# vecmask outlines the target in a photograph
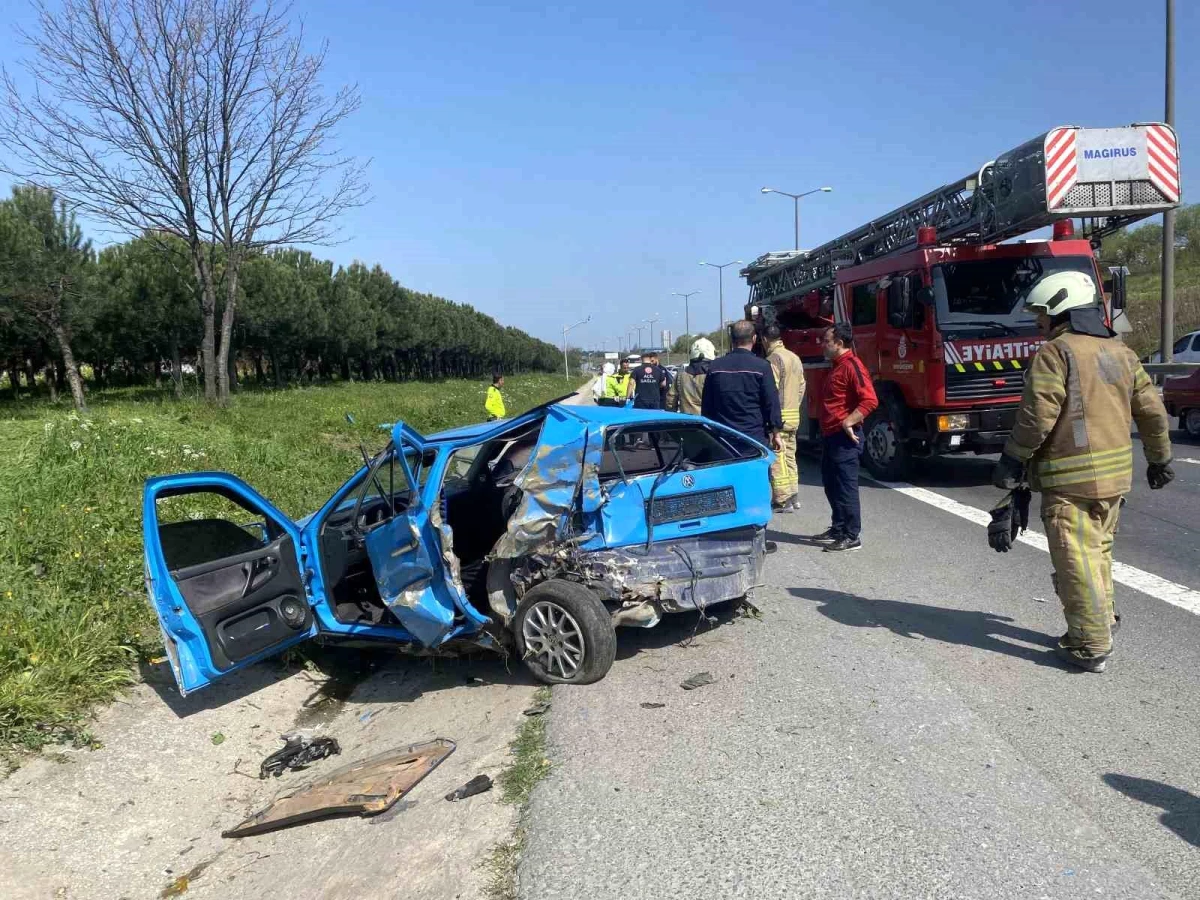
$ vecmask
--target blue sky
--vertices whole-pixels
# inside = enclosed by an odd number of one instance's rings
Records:
[[[372,203],[345,218],[345,244],[319,251],[339,262],[379,262],[404,285],[462,301],[557,344],[562,326],[591,314],[592,323],[571,333],[571,342],[611,347],[630,324],[658,315],[676,335],[684,330],[683,303],[671,292],[702,290],[691,302],[693,331],[717,327],[717,273],[698,262],[746,259],[792,244],[792,201],[758,193],[764,184],[795,192],[827,184],[835,191],[801,201],[801,244],[812,246],[956,177],[1057,124],[1109,126],[1163,118],[1163,4],[1095,0],[1085,5],[1018,0],[987,6],[957,2],[769,2],[733,4],[607,2],[572,5],[296,1],[310,37],[329,39],[328,84],[359,83],[363,106],[344,131],[344,146],[371,159]],[[1200,84],[1200,5],[1177,1],[1177,121],[1186,180],[1200,159],[1200,102],[1187,86]],[[726,318],[744,303],[745,289],[733,266],[725,272]],[[12,60],[22,52],[8,28],[0,32],[0,59]],[[28,10],[6,3],[7,21],[30,22]]]

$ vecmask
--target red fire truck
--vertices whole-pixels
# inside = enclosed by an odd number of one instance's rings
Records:
[[[865,463],[874,476],[887,480],[905,478],[914,457],[961,452],[999,452],[1012,427],[1028,361],[1041,342],[1034,318],[1024,310],[1023,300],[1032,284],[1045,274],[1070,270],[1087,272],[1103,289],[1108,318],[1117,332],[1130,330],[1124,318],[1124,270],[1113,267],[1103,279],[1096,258],[1103,235],[1179,204],[1179,151],[1174,130],[1159,123],[1106,129],[1058,127],[984,164],[971,175],[938,189],[813,250],[763,254],[741,272],[751,288],[745,314],[760,325],[779,324],[785,344],[803,359],[809,396],[799,439],[819,441],[816,410],[828,365],[821,353],[821,334],[830,323],[847,322],[853,326],[856,350],[872,373],[881,404],[865,423]],[[1016,241],[1020,236],[1050,227],[1050,238]]]

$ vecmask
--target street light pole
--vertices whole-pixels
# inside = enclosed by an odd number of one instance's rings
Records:
[[[563,330],[563,338],[562,345],[564,360],[564,374],[567,379],[570,379],[569,368],[569,364],[567,350],[567,336],[570,331],[579,326],[590,322],[590,315],[583,320],[568,326],[564,325]]]
[[[799,252],[799,200],[804,197],[814,193],[823,192],[827,193],[832,191],[832,187],[825,186],[797,194],[791,193],[768,187],[763,187],[760,192],[764,194],[773,193],[779,194],[790,197],[794,200],[794,238],[795,250]]]
[[[694,295],[703,292],[699,290],[685,293],[679,292],[673,292],[673,296],[680,296],[684,298],[685,306],[685,336],[690,336],[690,318],[688,302],[689,298]]]
[[[719,341],[722,351],[724,351],[725,336],[723,306],[723,269],[734,264],[742,264],[742,260],[735,260],[724,264],[715,264],[702,261],[700,265],[717,268],[719,273]]]
[[[1171,362],[1173,357],[1174,301],[1175,209],[1164,211],[1163,227],[1161,297],[1161,323],[1160,334],[1162,363]],[[1165,97],[1165,123],[1173,128],[1175,123],[1174,68],[1174,0],[1166,0]]]

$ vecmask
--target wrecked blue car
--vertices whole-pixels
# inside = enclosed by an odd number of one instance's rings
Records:
[[[144,546],[147,590],[161,622],[167,657],[183,694],[311,638],[392,643],[414,652],[450,653],[480,647],[515,653],[539,681],[587,684],[603,678],[615,658],[617,626],[652,627],[667,613],[695,611],[746,596],[761,579],[770,509],[767,448],[707,419],[664,412],[566,405],[556,401],[514,418],[424,436],[402,423],[390,427],[391,439],[316,512],[295,522],[230,473],[202,472],[152,478],[144,487]]]

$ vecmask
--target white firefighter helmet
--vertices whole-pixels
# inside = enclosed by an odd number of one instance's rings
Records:
[[[1065,271],[1046,275],[1036,282],[1025,299],[1026,307],[1035,311],[1044,313],[1053,318],[1074,309],[1084,308],[1097,305],[1100,300],[1094,280],[1085,273],[1077,271]]]
[[[690,350],[689,359],[703,358],[710,361],[715,359],[715,348],[711,341],[702,337],[695,340],[692,344]]]

